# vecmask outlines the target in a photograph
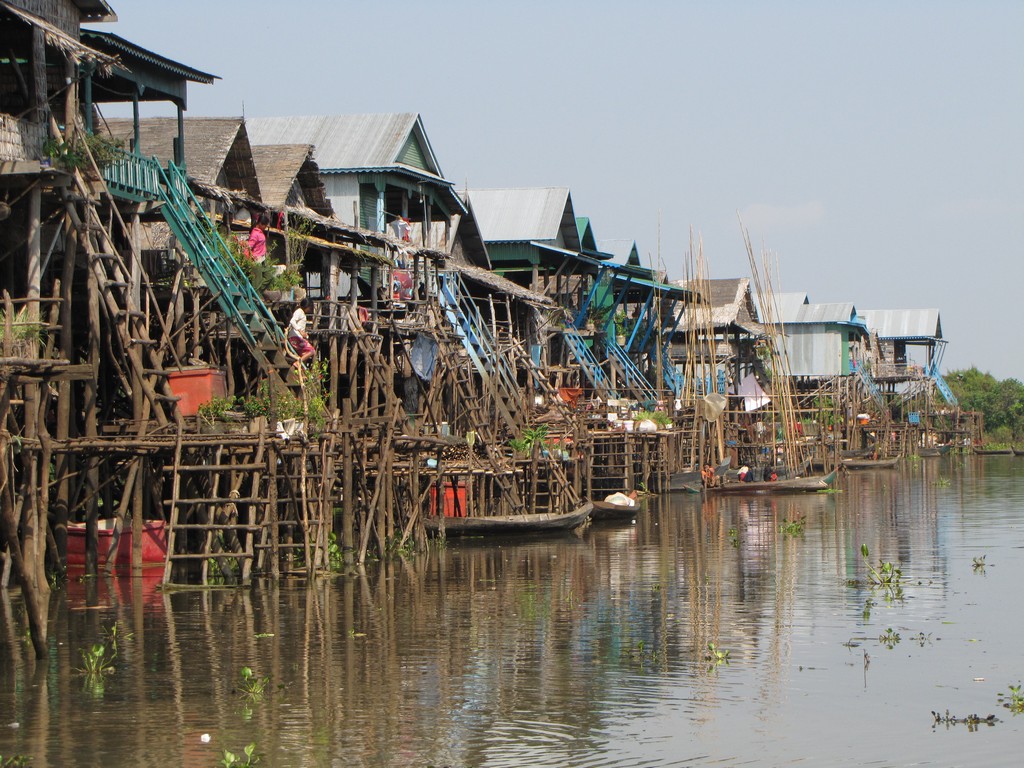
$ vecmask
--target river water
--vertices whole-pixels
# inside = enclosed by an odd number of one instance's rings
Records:
[[[31,766],[220,765],[225,748],[239,755],[248,743],[268,766],[1006,766],[1020,760],[1024,717],[1003,706],[999,697],[1024,680],[1024,606],[1024,458],[952,457],[908,462],[898,469],[849,474],[840,483],[843,492],[771,498],[711,498],[683,495],[654,499],[624,524],[593,526],[584,535],[513,541],[455,541],[417,557],[371,565],[364,575],[321,579],[311,590],[299,583],[163,593],[150,580],[74,581],[53,597],[50,658],[37,665],[25,637],[23,609],[15,594],[0,599],[0,756],[28,755]],[[111,674],[83,675],[81,651],[97,642],[112,647],[111,626],[118,649]],[[899,563],[902,597],[871,586],[861,550],[867,544],[871,564]],[[994,724],[935,723],[934,710],[953,717],[995,715]],[[262,697],[243,694],[241,671],[268,679]]]

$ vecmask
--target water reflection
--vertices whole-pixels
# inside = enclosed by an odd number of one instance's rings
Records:
[[[633,523],[594,527],[582,537],[497,542],[457,541],[412,560],[382,563],[359,576],[323,579],[314,586],[260,584],[249,590],[160,591],[147,581],[73,582],[53,597],[50,658],[37,665],[22,633],[21,603],[9,594],[0,599],[0,754],[30,754],[33,766],[149,764],[213,766],[225,747],[237,753],[254,741],[266,765],[425,766],[804,764],[922,763],[1000,765],[1016,746],[1019,723],[995,699],[1021,676],[1016,640],[1024,626],[1011,607],[1022,575],[1014,537],[1024,508],[1024,461],[993,459],[932,459],[846,477],[842,493],[750,498],[678,496],[652,501]],[[107,638],[114,623],[120,632],[115,671],[97,687],[81,676],[81,649]],[[861,544],[878,560],[899,561],[906,576],[904,600],[889,600],[868,585]],[[965,742],[954,727],[937,739],[930,712],[948,708],[958,715],[994,713],[1004,721]],[[239,694],[243,666],[271,681],[262,699],[249,701]],[[971,562],[984,553],[988,565],[980,573]],[[729,654],[716,660],[708,645]]]

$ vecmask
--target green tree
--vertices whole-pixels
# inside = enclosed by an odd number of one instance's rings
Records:
[[[963,409],[983,413],[986,433],[995,441],[1006,442],[1024,439],[1024,385],[1016,379],[997,380],[989,373],[979,371],[975,366],[968,369],[950,371],[945,377]]]

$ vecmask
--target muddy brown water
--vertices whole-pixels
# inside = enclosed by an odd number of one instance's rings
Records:
[[[311,590],[299,584],[257,584],[250,589],[162,592],[150,581],[72,582],[52,600],[50,658],[37,665],[25,640],[23,611],[16,594],[0,596],[0,756],[27,755],[32,766],[219,765],[225,748],[239,755],[252,742],[267,766],[906,766],[1005,766],[1020,760],[1024,718],[1003,707],[998,696],[1024,679],[1024,457],[948,457],[905,463],[901,469],[849,474],[840,493],[771,498],[702,499],[684,494],[654,500],[630,522],[592,528],[582,536],[512,541],[458,541],[415,558],[373,565],[362,576],[321,579]],[[870,587],[860,549],[866,543],[872,558],[901,564],[903,597],[892,601]],[[93,681],[80,673],[82,648],[108,640],[115,623],[119,642],[113,672]],[[249,701],[239,692],[242,667],[269,679],[262,699]],[[995,725],[935,724],[932,710],[958,717],[996,715]],[[783,526],[802,518],[802,534]]]

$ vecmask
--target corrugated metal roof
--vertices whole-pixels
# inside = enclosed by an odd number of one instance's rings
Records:
[[[802,306],[810,303],[806,293],[790,292],[792,293],[777,293],[772,296],[773,301],[771,306],[766,308],[771,311],[766,312],[764,307],[758,307],[760,317],[766,322],[771,321],[776,323],[781,322],[794,322],[799,315]]]
[[[173,74],[194,82],[206,84],[212,84],[219,76],[203,72],[165,57],[135,44],[115,34],[103,31],[87,29],[81,29],[80,36],[83,40],[87,40],[98,49],[125,55],[121,58],[135,58],[153,65]],[[127,67],[131,72],[131,65]]]
[[[488,242],[515,242],[538,241],[554,242],[558,240],[567,208],[571,209],[571,200],[568,187],[546,187],[542,188],[515,188],[480,190],[470,190],[468,195],[472,202],[484,240]],[[579,243],[567,244],[571,247]],[[575,230],[575,220],[573,216],[573,225]]]
[[[822,304],[805,304],[799,307],[799,311],[794,318],[784,318],[782,322],[792,324],[852,323],[856,321],[856,309],[852,303],[826,303]]]
[[[314,145],[316,161],[324,173],[372,168],[411,167],[399,162],[399,158],[410,136],[415,133],[424,146],[427,169],[416,169],[444,179],[429,145],[418,114],[412,113],[381,113],[349,115],[246,118],[251,144],[256,145],[301,143]]]
[[[865,310],[861,312],[869,329],[877,334],[880,339],[942,339],[941,321],[938,309],[903,309],[901,310]]]
[[[621,263],[626,263],[634,256],[639,260],[639,256],[635,240],[629,239],[608,239],[606,240],[597,240],[597,246],[599,251],[611,254],[614,260]]]

